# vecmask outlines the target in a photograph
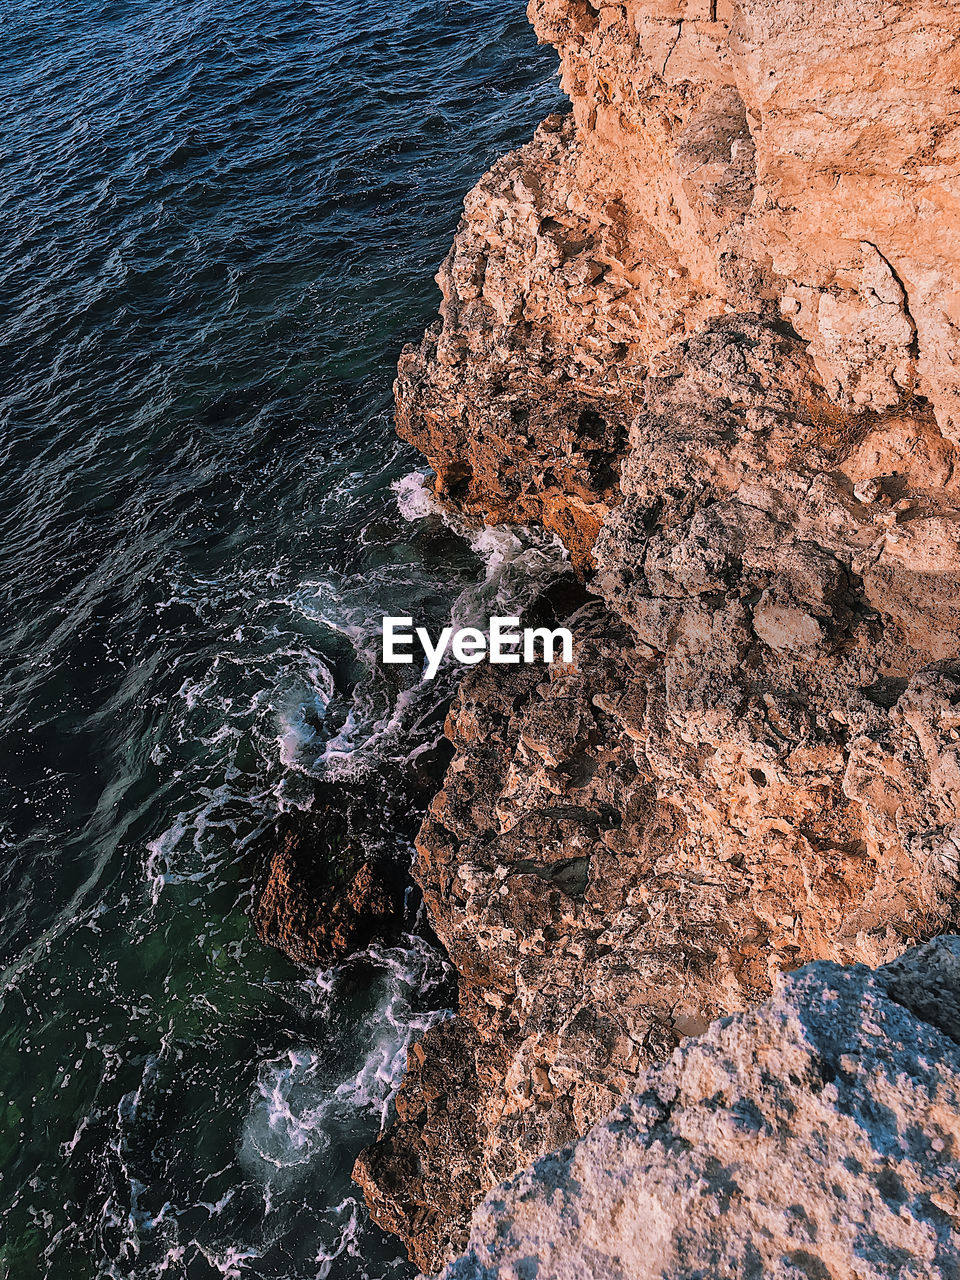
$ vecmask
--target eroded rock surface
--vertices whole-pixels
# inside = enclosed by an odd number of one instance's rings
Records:
[[[845,1276],[881,1280],[892,1276],[946,1280],[960,1268],[960,1020],[960,938],[941,939],[876,972],[821,963],[777,979],[773,996],[757,1010],[718,1022],[640,1080],[637,1094],[573,1146],[541,1159],[531,1169],[492,1193],[475,1215],[466,1253],[443,1271],[443,1280],[678,1280],[706,1276],[761,1276],[776,1280],[817,1280]]]
[[[471,194],[441,281],[441,322],[400,361],[398,427],[435,466],[438,495],[475,519],[539,522],[561,535],[597,597],[568,622],[577,639],[572,668],[478,669],[465,678],[447,727],[457,754],[420,833],[415,871],[436,930],[460,973],[460,1016],[423,1039],[400,1095],[397,1126],[359,1159],[356,1173],[378,1221],[401,1234],[425,1271],[462,1246],[471,1209],[491,1187],[596,1123],[687,1035],[766,1000],[779,974],[815,960],[876,966],[954,924],[960,839],[960,472],[957,468],[960,263],[960,4],[654,0],[628,5],[532,0],[535,29],[558,47],[573,115],[547,119],[529,145],[498,162]]]
[[[931,403],[942,433],[955,440],[960,429],[960,102],[960,0],[736,0],[640,0],[628,5],[577,0],[531,0],[529,14],[540,39],[556,45],[573,114],[546,120],[530,143],[499,161],[466,198],[463,221],[438,277],[443,293],[440,323],[402,357],[397,389],[399,429],[435,466],[439,495],[479,518],[541,521],[563,537],[584,566],[599,523],[616,499],[618,447],[631,414],[631,395],[655,355],[717,315],[738,310],[784,317],[805,340],[830,399],[839,406],[891,410],[920,394]]]
[[[647,1065],[714,1018],[763,1001],[775,974],[817,959],[880,964],[954,919],[960,812],[960,685],[956,492],[951,447],[927,411],[835,415],[802,341],[769,321],[742,315],[719,319],[672,351],[669,366],[645,379],[622,470],[622,498],[596,543],[598,599],[566,620],[577,640],[573,668],[480,668],[464,680],[447,728],[457,753],[418,837],[415,869],[433,924],[460,974],[460,1018],[427,1036],[400,1095],[400,1123],[357,1169],[378,1219],[405,1235],[423,1267],[437,1266],[450,1239],[462,1241],[471,1201],[538,1155],[582,1132],[632,1089]],[[402,1186],[383,1177],[403,1161]]]
[[[253,907],[254,924],[262,941],[283,951],[298,964],[324,965],[365,947],[373,938],[390,940],[399,932],[403,921],[405,877],[399,856],[356,824],[352,810],[331,803],[305,819],[283,819],[271,834],[260,885]]]

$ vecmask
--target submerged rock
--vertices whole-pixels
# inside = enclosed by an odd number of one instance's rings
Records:
[[[948,1280],[960,1265],[960,937],[939,939],[876,971],[818,963],[777,978],[773,996],[755,1011],[719,1021],[641,1079],[637,1093],[574,1145],[542,1158],[530,1169],[491,1193],[474,1217],[467,1251],[441,1273],[446,1280],[699,1280],[703,1277],[764,1277],[770,1280],[891,1280]]]

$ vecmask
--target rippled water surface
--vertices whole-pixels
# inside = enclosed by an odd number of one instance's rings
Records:
[[[376,1277],[412,1275],[394,1243],[371,1227],[348,1177],[353,1158],[386,1119],[409,1041],[449,999],[440,958],[415,934],[324,974],[302,973],[258,943],[248,919],[254,844],[279,810],[308,804],[316,775],[366,769],[374,802],[378,759],[403,756],[428,730],[437,691],[387,681],[373,663],[376,620],[389,611],[442,619],[512,593],[526,570],[539,571],[547,553],[501,534],[468,546],[425,509],[411,473],[420,463],[392,438],[389,385],[399,348],[436,310],[432,275],[454,229],[463,193],[496,155],[521,140],[557,101],[553,55],[536,48],[518,0],[377,4],[362,0],[8,0],[0,16],[0,750],[3,780],[0,814],[0,1277]]]

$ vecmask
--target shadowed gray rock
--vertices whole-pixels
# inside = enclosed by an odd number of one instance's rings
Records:
[[[960,1050],[959,1044],[960,937],[938,939],[875,971],[820,962],[777,979],[774,995],[756,1011],[717,1021],[701,1037],[686,1041],[668,1062],[647,1072],[641,1091],[571,1147],[550,1155],[490,1194],[474,1216],[468,1250],[442,1272],[442,1280],[701,1280],[711,1277],[804,1280],[955,1277],[960,1263]]]

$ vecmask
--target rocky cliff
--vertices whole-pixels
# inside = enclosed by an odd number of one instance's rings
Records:
[[[356,1172],[378,1221],[401,1234],[426,1270],[463,1245],[469,1216],[484,1193],[547,1151],[587,1131],[685,1037],[767,998],[776,975],[815,960],[880,965],[954,921],[960,848],[960,391],[960,2],[601,3],[531,0],[536,32],[558,48],[572,115],[547,119],[527,146],[498,162],[468,197],[456,241],[441,271],[442,319],[400,362],[397,425],[430,459],[438,496],[475,520],[537,522],[560,535],[595,599],[575,611],[572,667],[476,669],[464,682],[447,724],[456,754],[419,835],[416,870],[435,929],[460,973],[460,1016],[430,1032],[412,1057],[394,1128],[359,1160]]]

